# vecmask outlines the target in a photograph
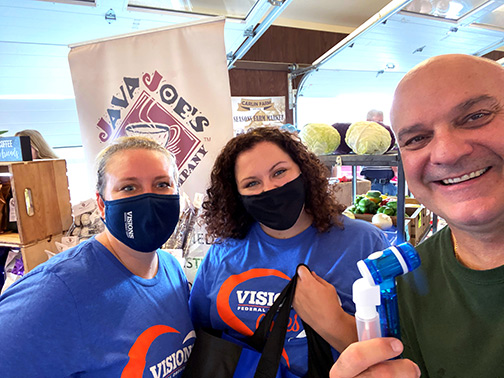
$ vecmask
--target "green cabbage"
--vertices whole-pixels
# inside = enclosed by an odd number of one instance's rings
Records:
[[[386,128],[376,122],[368,121],[361,121],[350,124],[346,134],[345,140],[348,145],[353,151],[355,153],[359,155],[376,155],[383,154],[389,150],[392,140],[390,133]]]
[[[312,123],[308,123],[302,128],[299,135],[304,144],[308,147],[309,150],[318,155],[333,153],[340,144],[341,140],[341,136],[337,130],[328,124]]]

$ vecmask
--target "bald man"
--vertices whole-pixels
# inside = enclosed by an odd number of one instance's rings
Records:
[[[418,249],[422,259],[421,268],[402,280],[399,287],[400,311],[406,355],[418,364],[426,377],[504,377],[504,200],[504,68],[493,61],[465,55],[446,55],[431,59],[413,70],[403,79],[396,90],[391,115],[393,129],[397,136],[408,186],[418,200],[447,221],[448,226],[422,244]]]
[[[410,71],[400,82],[395,92],[391,115],[392,127],[396,135],[409,188],[418,200],[431,210],[446,220],[447,226],[416,247],[422,259],[421,267],[398,280],[398,294],[403,343],[394,338],[380,338],[352,344],[341,355],[331,372],[331,378],[396,376],[394,377],[418,377],[421,371],[423,377],[504,377],[504,68],[494,61],[466,55],[442,55],[427,60]],[[404,359],[389,360],[403,351]],[[301,293],[306,287],[302,281],[298,289]]]

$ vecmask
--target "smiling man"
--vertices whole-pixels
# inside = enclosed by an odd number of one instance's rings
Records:
[[[397,136],[408,186],[418,200],[447,221],[448,226],[418,247],[422,262],[421,268],[401,281],[399,287],[400,308],[405,350],[404,355],[418,364],[424,376],[437,377],[502,377],[504,368],[504,200],[504,69],[497,62],[466,55],[443,55],[428,60],[406,75],[396,90],[391,115],[393,129]]]
[[[476,377],[495,378],[503,376],[504,368],[504,116],[504,68],[494,61],[467,55],[442,55],[427,60],[410,71],[400,82],[395,92],[391,115],[392,126],[398,141],[408,187],[420,202],[447,221],[447,226],[416,247],[423,261],[420,268],[398,279],[398,293],[403,345],[393,338],[380,338],[352,344],[343,352],[331,371],[331,378],[370,377],[418,377],[421,369],[422,377]],[[389,360],[402,352],[404,346],[403,359]]]

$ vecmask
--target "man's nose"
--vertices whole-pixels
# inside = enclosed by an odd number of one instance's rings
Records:
[[[431,148],[430,163],[438,165],[449,165],[454,164],[462,157],[470,154],[474,150],[469,139],[463,135],[463,131],[450,128],[444,128],[436,132],[431,143]]]

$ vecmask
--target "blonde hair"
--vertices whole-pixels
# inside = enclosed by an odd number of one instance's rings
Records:
[[[96,163],[97,181],[96,188],[99,194],[102,198],[106,183],[105,176],[107,165],[113,155],[120,151],[138,149],[157,151],[161,153],[169,160],[174,172],[174,181],[178,186],[178,169],[177,169],[175,156],[165,148],[153,140],[145,137],[131,136],[133,137],[121,137],[114,140],[99,153],[96,159]]]
[[[27,129],[28,130],[23,130],[16,133],[15,132],[15,136],[30,136],[31,147],[37,151],[37,159],[58,159],[58,157],[53,150],[45,140],[41,134],[37,130]]]

